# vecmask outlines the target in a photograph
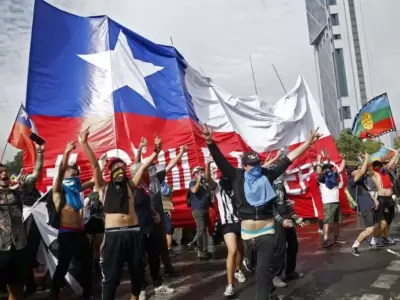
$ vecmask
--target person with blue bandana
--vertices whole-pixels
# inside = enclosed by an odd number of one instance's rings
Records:
[[[262,168],[260,164],[260,158],[256,152],[248,152],[243,154],[242,159],[243,168],[236,168],[232,166],[224,156],[212,139],[212,131],[206,124],[203,130],[203,135],[211,155],[222,174],[230,180],[235,194],[234,204],[238,212],[238,217],[242,219],[241,226],[241,236],[246,246],[246,250],[251,252],[254,256],[255,260],[256,286],[256,300],[275,300],[279,299],[276,293],[275,288],[272,282],[272,274],[271,270],[273,255],[275,247],[275,225],[273,211],[273,204],[277,196],[273,188],[273,181],[283,174],[292,163],[296,159],[301,155],[321,137],[317,129],[312,131],[307,140],[301,145],[281,159],[277,162],[275,167],[268,169]]]
[[[58,263],[52,281],[50,295],[50,299],[54,300],[58,300],[60,289],[63,284],[65,275],[67,274],[73,256],[79,261],[82,268],[84,282],[83,283],[83,298],[87,300],[92,299],[92,253],[88,238],[84,230],[82,213],[83,203],[80,193],[84,190],[94,186],[92,181],[82,184],[79,178],[79,169],[77,165],[68,165],[68,160],[71,153],[76,147],[74,142],[69,142],[64,153],[59,167],[58,174],[54,182],[52,189],[52,198],[56,209],[60,214],[60,226],[58,232]]]

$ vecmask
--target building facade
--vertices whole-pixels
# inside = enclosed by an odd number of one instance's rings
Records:
[[[359,30],[359,25],[357,19],[358,7],[355,5],[354,0],[306,0],[306,7],[309,32],[309,38],[310,44],[314,47],[316,66],[320,89],[320,95],[321,107],[327,124],[333,136],[337,137],[342,129],[347,128],[351,128],[355,116],[361,107],[372,97],[368,94],[366,85],[365,74]]]

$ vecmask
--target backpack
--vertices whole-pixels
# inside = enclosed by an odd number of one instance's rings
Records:
[[[330,170],[326,171],[325,171],[322,178],[322,181],[328,189],[332,189],[338,186],[338,175],[337,173]]]
[[[61,195],[61,199],[59,209],[57,212],[53,199],[53,194],[52,189],[50,189],[46,197],[46,206],[48,214],[48,220],[47,224],[56,229],[60,229],[61,222],[60,211],[62,210],[66,203],[66,201],[64,189],[62,189]]]

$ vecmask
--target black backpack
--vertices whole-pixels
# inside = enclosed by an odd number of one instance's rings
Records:
[[[61,199],[59,209],[57,212],[53,199],[53,194],[52,190],[53,189],[49,190],[46,196],[46,204],[48,215],[48,220],[47,224],[56,229],[60,229],[61,221],[60,212],[65,205],[66,201],[64,189],[62,189],[61,195]]]

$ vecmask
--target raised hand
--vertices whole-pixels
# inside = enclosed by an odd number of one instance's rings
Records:
[[[78,138],[79,141],[82,145],[82,143],[86,143],[89,135],[89,128],[87,128],[87,129],[79,133]]]
[[[35,143],[35,146],[38,153],[43,153],[44,151],[44,143],[43,145],[39,145]]]
[[[160,152],[162,149],[162,141],[158,135],[156,134],[154,142],[155,148],[155,152]]]
[[[65,152],[68,153],[69,153],[76,149],[76,141],[72,141],[74,142],[68,142]]]
[[[140,141],[140,148],[142,148],[146,146],[147,146],[148,142],[146,138],[144,137],[142,137]]]
[[[307,140],[306,143],[310,146],[314,144],[318,139],[322,137],[322,136],[323,135],[318,132],[319,128],[316,129],[311,131],[310,135]]]
[[[364,160],[367,161],[369,160],[369,154],[367,153],[365,153],[363,157]]]
[[[183,153],[186,153],[188,149],[188,146],[186,145],[184,145],[180,147],[180,151]]]
[[[101,159],[102,164],[105,166],[107,164],[108,160],[107,154],[103,154],[105,155],[101,156],[100,161]]]
[[[205,139],[207,143],[212,143],[212,130],[206,123],[203,128],[203,133],[202,131],[203,136]]]

